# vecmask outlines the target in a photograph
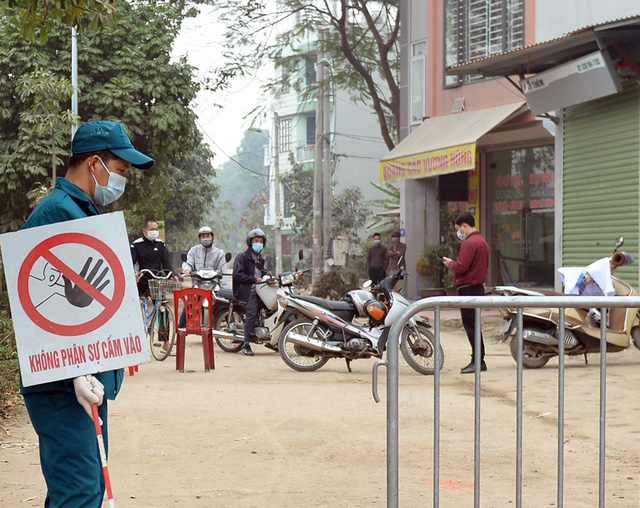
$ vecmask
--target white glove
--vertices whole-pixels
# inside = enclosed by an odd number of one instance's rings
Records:
[[[92,375],[79,376],[73,380],[74,388],[77,400],[91,418],[93,420],[91,405],[94,404],[101,405],[104,397],[104,387],[100,381]],[[100,418],[100,425],[102,425],[102,421]]]

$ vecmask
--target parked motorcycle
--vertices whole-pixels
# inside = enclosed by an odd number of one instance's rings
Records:
[[[279,338],[285,324],[294,317],[290,313],[284,316],[284,309],[279,303],[285,295],[294,293],[293,283],[301,278],[308,270],[304,269],[293,272],[285,272],[278,276],[269,276],[263,277],[263,281],[256,285],[256,293],[262,302],[257,324],[254,331],[253,343],[262,345],[277,352]],[[240,351],[244,342],[244,325],[246,310],[246,304],[234,298],[232,291],[224,288],[217,291],[218,298],[214,312],[213,336],[219,346],[223,351],[236,353]]]
[[[559,354],[559,310],[548,308],[524,308],[523,313],[523,342],[522,361],[525,368],[534,369],[543,367],[553,357]],[[559,269],[561,273],[569,273],[573,270],[577,277],[576,284],[564,289],[568,293],[575,287],[574,293],[593,296],[602,293],[600,288],[611,283],[610,293],[615,292],[615,296],[635,296],[639,293],[627,283],[612,275],[618,267],[634,262],[633,257],[625,252],[617,252],[625,240],[620,237],[611,256],[593,264],[592,273],[598,267],[605,267],[605,273],[600,275],[604,281],[597,283],[588,269]],[[584,354],[587,363],[587,353],[600,353],[600,326],[601,318],[599,309],[579,308],[566,308],[565,313],[565,329],[563,339],[565,346],[565,354],[573,356]],[[617,352],[628,348],[632,342],[640,350],[640,309],[632,308],[611,308],[607,314],[607,352]],[[510,349],[512,357],[517,361],[517,308],[507,308],[500,311],[506,321],[503,333],[503,342],[510,339]],[[562,294],[551,291],[535,291],[509,286],[498,286],[493,289],[496,294],[507,296],[559,296]]]
[[[350,371],[350,362],[355,359],[375,357],[381,358],[385,350],[390,328],[402,312],[410,303],[395,290],[402,282],[405,272],[402,270],[370,288],[349,291],[344,301],[331,301],[316,297],[291,294],[286,296],[287,312],[302,316],[287,325],[280,337],[279,352],[284,362],[292,369],[302,372],[314,371],[322,367],[332,358],[344,358]],[[435,370],[435,341],[428,318],[416,315],[409,322],[403,330],[400,340],[400,347],[403,357],[413,369],[424,375],[433,374]],[[354,318],[363,318],[367,322],[362,325],[354,324]],[[444,354],[440,346],[440,364],[437,368],[443,368]]]

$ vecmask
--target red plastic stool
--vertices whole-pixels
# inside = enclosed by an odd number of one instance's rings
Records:
[[[202,338],[204,361],[204,369],[206,373],[211,369],[215,369],[215,364],[212,332],[211,328],[213,320],[213,298],[212,291],[198,288],[188,288],[174,292],[174,304],[176,320],[178,320],[179,314],[179,302],[182,301],[186,315],[186,328],[177,328],[176,359],[176,369],[184,373],[184,368],[186,344],[186,334],[201,334]],[[203,308],[208,314],[209,328],[200,326],[202,322]],[[206,299],[209,305],[205,308],[203,304]]]

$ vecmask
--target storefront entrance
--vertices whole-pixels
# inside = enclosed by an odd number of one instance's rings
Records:
[[[491,218],[487,238],[491,243],[491,263],[492,285],[505,284],[538,287],[554,287],[554,148],[549,146],[491,152],[487,154],[488,181],[490,214]]]

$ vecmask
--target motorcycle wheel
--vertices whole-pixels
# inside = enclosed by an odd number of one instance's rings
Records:
[[[313,331],[314,325],[312,321],[303,317],[287,325],[283,331],[279,341],[279,353],[285,364],[294,370],[301,372],[309,372],[317,370],[323,366],[328,362],[329,358],[322,355],[322,353],[292,342],[289,338],[289,333],[295,333],[306,336],[308,335],[318,340],[324,340],[322,331],[317,325]]]
[[[213,329],[221,331],[231,333],[231,325],[235,323],[243,323],[243,315],[235,310],[234,309],[232,317],[233,321],[229,322],[229,310],[228,308],[220,312],[214,317],[214,324]],[[237,353],[242,349],[243,343],[242,341],[238,342],[228,339],[217,337],[215,337],[215,340],[218,345],[223,351],[231,353]]]
[[[422,324],[417,324],[418,333],[415,332],[415,328],[407,325],[403,330],[400,348],[402,355],[411,368],[423,375],[433,375],[435,371],[435,339],[431,330]],[[439,349],[439,361],[438,370],[441,370],[444,363],[444,353],[440,344]]]
[[[533,347],[526,342],[523,342],[522,361],[523,367],[529,369],[536,369],[541,368],[547,364],[550,359],[549,355],[543,355],[539,349]],[[510,351],[513,359],[517,362],[517,356],[518,352],[517,343],[517,336],[513,336],[510,342]]]

